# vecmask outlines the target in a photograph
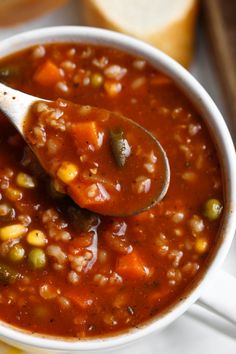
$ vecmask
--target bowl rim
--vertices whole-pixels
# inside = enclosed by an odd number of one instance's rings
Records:
[[[211,133],[214,137],[221,159],[222,169],[225,174],[225,192],[227,203],[221,234],[222,239],[210,263],[198,283],[193,285],[186,298],[176,304],[162,316],[147,322],[138,329],[132,329],[123,333],[107,337],[73,341],[65,339],[53,339],[44,335],[26,334],[19,329],[10,327],[4,322],[0,322],[0,336],[7,341],[11,341],[22,346],[29,346],[41,349],[75,351],[82,350],[86,351],[117,347],[134,341],[165,327],[185,312],[200,296],[210,278],[223,262],[231,245],[236,227],[236,187],[233,182],[236,178],[236,157],[233,143],[225,122],[221,114],[213,101],[205,90],[191,74],[179,64],[161,51],[141,41],[120,33],[91,27],[75,26],[55,26],[25,32],[15,35],[0,42],[0,54],[1,58],[25,48],[38,44],[65,42],[72,43],[87,43],[117,48],[131,54],[143,57],[159,70],[169,75],[176,83],[200,112]]]

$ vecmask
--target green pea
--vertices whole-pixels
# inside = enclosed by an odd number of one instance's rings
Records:
[[[24,248],[23,247],[20,243],[15,244],[12,248],[11,248],[9,252],[9,256],[10,260],[14,262],[18,262],[22,260],[24,258],[25,252]]]
[[[204,216],[210,220],[211,221],[218,219],[222,211],[223,207],[219,200],[215,199],[210,199],[205,203],[203,212]]]
[[[96,73],[92,75],[91,78],[91,85],[96,88],[101,86],[103,83],[103,76],[101,74],[97,73]]]
[[[34,269],[39,269],[45,267],[46,263],[46,256],[44,251],[43,250],[38,248],[33,248],[29,253],[28,258],[28,262],[30,266]]]
[[[91,230],[94,226],[99,225],[100,221],[99,216],[85,209],[82,209],[77,206],[79,205],[72,206],[70,205],[67,210],[68,217],[72,227],[73,227],[76,232],[82,232],[80,231],[86,232]]]

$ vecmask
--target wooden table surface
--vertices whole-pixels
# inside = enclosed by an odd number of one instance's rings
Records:
[[[235,142],[236,140],[236,0],[203,0],[202,5],[204,24],[206,30],[208,43],[209,43],[210,53],[215,64],[217,77],[219,77],[222,94],[225,101],[226,108],[229,115],[229,123],[233,136]]]

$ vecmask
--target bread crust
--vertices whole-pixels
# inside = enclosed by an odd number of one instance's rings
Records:
[[[50,11],[57,7],[63,5],[67,0],[10,0],[2,2],[0,1],[0,28],[2,27],[15,25],[24,21],[32,19]]]
[[[189,10],[183,13],[182,17],[178,19],[170,25],[169,25],[161,31],[148,35],[138,36],[131,32],[126,31],[110,19],[108,13],[104,13],[95,0],[83,0],[83,12],[85,23],[91,26],[104,28],[128,34],[145,41],[161,50],[176,60],[184,66],[188,68],[191,63],[194,51],[194,43],[196,22],[198,11],[198,0],[193,0],[193,3]]]

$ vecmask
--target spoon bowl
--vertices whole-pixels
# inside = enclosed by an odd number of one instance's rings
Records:
[[[41,165],[52,178],[56,189],[63,194],[67,194],[81,207],[103,215],[116,216],[127,216],[134,215],[147,210],[162,200],[168,190],[170,179],[170,170],[167,156],[159,141],[155,138],[153,134],[132,120],[118,113],[95,107],[81,105],[61,100],[49,101],[20,92],[0,83],[0,109],[15,126],[37,157]],[[63,148],[52,157],[48,152],[47,139],[55,139],[55,133],[58,141],[62,142]]]

